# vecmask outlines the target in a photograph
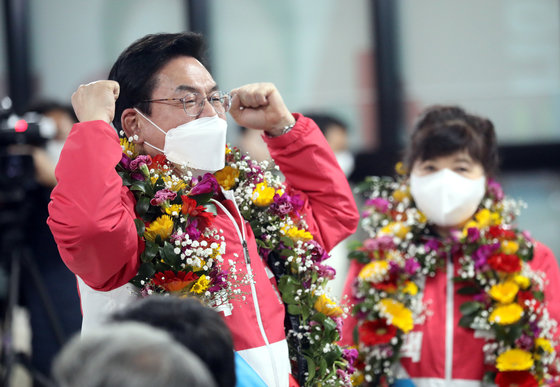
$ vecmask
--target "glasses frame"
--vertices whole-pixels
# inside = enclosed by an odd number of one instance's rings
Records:
[[[224,114],[228,112],[231,106],[231,93],[217,90],[204,98],[204,96],[198,105],[198,110],[196,114],[192,114],[188,113],[187,108],[187,98],[193,96],[202,96],[202,94],[195,92],[191,92],[187,93],[184,97],[178,98],[170,98],[154,99],[141,101],[142,103],[163,102],[178,101],[182,104],[184,112],[190,117],[198,117],[202,112],[207,101],[217,114]],[[217,93],[220,100],[227,97],[227,104],[223,102],[222,103],[224,110],[223,112],[218,112],[215,106],[211,103],[210,99],[215,97]]]

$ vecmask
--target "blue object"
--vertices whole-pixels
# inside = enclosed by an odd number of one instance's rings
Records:
[[[392,387],[413,387],[415,386],[411,379],[397,379],[392,385]]]
[[[265,383],[249,364],[236,352],[234,352],[235,367],[236,375],[236,387],[267,387]]]

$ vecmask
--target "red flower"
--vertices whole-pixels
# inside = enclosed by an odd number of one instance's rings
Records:
[[[159,154],[152,158],[152,163],[156,165],[154,166],[158,169],[163,169],[163,167],[167,164],[167,160],[165,156],[163,154]]]
[[[540,303],[539,301],[535,299],[534,294],[533,292],[529,290],[524,290],[526,291],[519,291],[517,295],[517,300],[518,304],[522,306],[524,308],[526,308],[525,301],[533,301],[533,299],[535,303],[534,306],[534,310],[539,310],[540,308]],[[536,313],[539,314],[541,313]]]
[[[384,291],[388,293],[394,293],[397,289],[396,283],[389,280],[380,283],[376,283],[372,284],[372,287],[379,290]]]
[[[501,228],[500,226],[495,226],[495,225],[490,227],[488,231],[488,235],[494,238],[502,239],[507,240],[512,240],[516,239],[516,235],[513,231]]]
[[[488,264],[495,270],[504,272],[509,273],[513,273],[521,271],[521,261],[517,255],[509,254],[499,253],[489,257]]]
[[[181,210],[184,215],[191,215],[192,212],[197,208],[197,204],[196,200],[193,199],[186,195],[181,195],[181,200],[182,198],[183,205]]]
[[[530,372],[526,371],[509,371],[505,372],[498,372],[495,379],[495,383],[500,387],[538,387],[538,383],[534,376]]]
[[[169,292],[174,292],[179,291],[183,289],[195,281],[199,278],[195,273],[191,272],[178,272],[176,275],[173,271],[167,270],[162,273],[160,272],[156,273],[151,281],[157,286],[159,286]]]
[[[389,343],[392,338],[396,335],[397,331],[396,327],[386,324],[385,320],[381,319],[373,321],[367,321],[360,325],[358,330],[359,336],[359,340],[366,345],[371,346]]]

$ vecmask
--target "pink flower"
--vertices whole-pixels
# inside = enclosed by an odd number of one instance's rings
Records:
[[[372,199],[368,199],[365,203],[366,206],[372,206],[376,208],[376,210],[382,213],[386,213],[389,209],[390,203],[388,200],[381,198],[374,198]]]
[[[151,157],[148,155],[140,155],[130,162],[130,169],[132,170],[136,170],[144,166],[148,166],[151,165],[152,161]]]
[[[176,192],[169,190],[168,188],[157,191],[154,196],[155,197],[150,200],[150,204],[154,206],[157,206],[168,200],[174,200],[177,196]]]
[[[194,196],[207,193],[216,193],[219,189],[219,184],[213,174],[207,172],[192,189],[189,194],[190,196]]]

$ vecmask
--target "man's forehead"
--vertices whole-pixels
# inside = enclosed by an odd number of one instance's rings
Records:
[[[190,57],[179,57],[171,60],[163,67],[158,72],[155,78],[156,82],[153,93],[160,92],[179,94],[187,92],[198,92],[205,93],[216,88],[216,84],[211,75],[203,65],[197,59]]]

